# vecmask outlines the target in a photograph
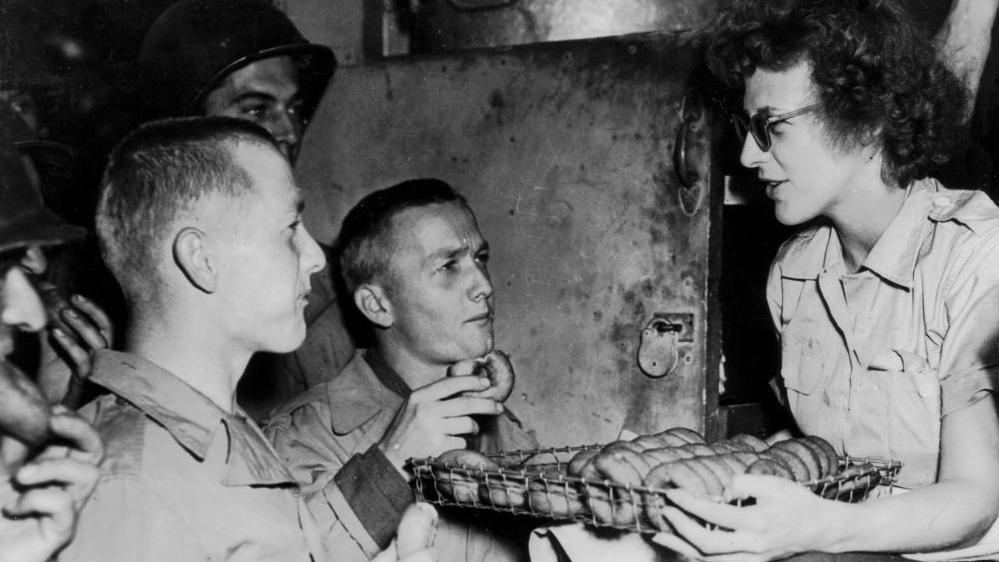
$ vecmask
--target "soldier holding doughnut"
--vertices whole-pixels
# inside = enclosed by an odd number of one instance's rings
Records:
[[[323,508],[335,520],[326,539],[353,552],[343,560],[366,560],[389,539],[401,509],[413,500],[404,463],[407,458],[436,456],[448,450],[467,447],[483,453],[536,448],[536,442],[502,404],[513,390],[513,371],[506,356],[494,348],[493,322],[494,298],[488,267],[489,249],[465,200],[443,181],[417,178],[367,195],[346,216],[335,248],[346,291],[368,328],[372,346],[358,353],[337,376],[289,403],[271,419],[267,430],[278,450],[309,490],[322,490]],[[527,536],[516,537],[505,527],[484,528],[482,517],[477,522],[443,513],[437,548],[442,560],[514,560],[523,557]]]

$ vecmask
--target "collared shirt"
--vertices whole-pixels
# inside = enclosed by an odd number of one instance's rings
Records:
[[[985,398],[994,389],[999,368],[999,210],[982,192],[947,190],[933,180],[921,180],[910,187],[902,207],[855,274],[845,269],[839,238],[830,226],[813,227],[788,241],[778,253],[770,273],[766,295],[780,338],[782,379],[789,406],[804,433],[822,436],[847,455],[891,458],[904,462],[898,484],[912,488],[936,481],[942,417]]]
[[[314,524],[301,499],[298,486],[258,428],[240,411],[231,415],[173,374],[136,355],[101,350],[96,356],[92,381],[111,392],[84,407],[81,413],[93,423],[106,444],[106,453],[97,487],[80,515],[76,536],[59,560],[100,561],[164,560],[291,561],[311,559],[309,544],[317,545]]]
[[[402,511],[414,499],[407,483],[377,447],[403,402],[408,389],[390,390],[381,380],[386,377],[402,380],[397,374],[385,372],[379,377],[365,358],[365,352],[358,352],[338,376],[325,384],[315,387],[287,405],[271,419],[265,430],[284,461],[303,484],[311,510],[320,521],[325,550],[338,553],[338,561],[368,560],[390,540]],[[526,552],[526,533],[514,543],[503,528],[491,527],[489,518],[471,516],[469,512],[454,514],[444,511],[441,515],[435,546],[441,562],[462,561],[505,561],[521,559]],[[522,429],[518,421],[508,412],[494,424],[483,425],[479,449],[483,452],[537,448],[537,441]],[[389,368],[375,359],[380,371]]]

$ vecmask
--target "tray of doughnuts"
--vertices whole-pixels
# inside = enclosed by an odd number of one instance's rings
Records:
[[[415,490],[420,499],[439,505],[458,506],[505,512],[553,520],[577,520],[596,526],[652,533],[670,530],[660,511],[669,504],[665,491],[679,487],[693,494],[721,502],[725,487],[733,476],[744,473],[772,475],[797,482],[825,498],[849,502],[861,501],[877,486],[891,486],[902,463],[886,459],[840,457],[829,443],[816,435],[771,442],[746,434],[708,443],[697,431],[677,426],[658,433],[605,444],[559,447],[485,455],[465,449],[451,450],[435,458],[409,459]]]

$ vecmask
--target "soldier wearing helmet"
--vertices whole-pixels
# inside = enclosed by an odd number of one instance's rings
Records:
[[[146,31],[138,59],[146,93],[143,99],[146,120],[168,117],[200,115],[221,115],[247,119],[262,126],[275,137],[283,154],[294,164],[305,128],[336,68],[336,58],[329,48],[306,41],[286,15],[266,0],[180,0],[165,10]],[[329,274],[318,275],[306,314],[310,334],[302,350],[293,355],[259,354],[252,362],[241,390],[241,404],[257,418],[321,381],[301,365],[303,356],[323,358],[323,376],[336,374],[353,353],[354,345],[346,330]]]
[[[181,0],[162,13],[146,33],[138,59],[148,90],[143,97],[148,118],[200,115],[223,115],[246,119],[261,125],[277,139],[284,155],[294,163],[303,133],[336,67],[336,60],[331,48],[308,42],[285,15],[266,0]]]
[[[46,205],[42,211],[58,219],[59,229],[77,234],[60,240],[57,248],[49,248],[46,257],[46,276],[34,275],[34,287],[41,292],[48,306],[49,321],[44,336],[39,339],[36,381],[46,398],[53,403],[62,403],[71,407],[79,404],[85,391],[84,382],[90,376],[92,351],[112,346],[113,332],[111,323],[104,311],[92,301],[77,293],[70,300],[63,299],[56,285],[65,290],[67,284],[58,271],[67,251],[72,252],[79,247],[61,244],[83,238],[85,230],[67,223]],[[7,208],[36,209],[43,201],[58,200],[60,180],[68,176],[74,157],[74,151],[66,145],[38,138],[34,127],[21,110],[0,101],[0,127],[12,143],[33,188],[32,197],[37,196],[37,201],[0,201]],[[36,364],[35,357],[26,358],[31,365]]]

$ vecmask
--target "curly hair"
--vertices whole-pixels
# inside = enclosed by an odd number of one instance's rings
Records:
[[[896,0],[731,0],[719,21],[719,28],[709,43],[706,62],[714,75],[728,88],[741,89],[757,68],[780,72],[803,62],[809,64],[826,130],[834,147],[849,148],[879,144],[885,161],[882,176],[886,182],[903,188],[913,180],[923,178],[947,162],[963,135],[962,114],[969,95],[958,80],[936,57],[929,39]]]

